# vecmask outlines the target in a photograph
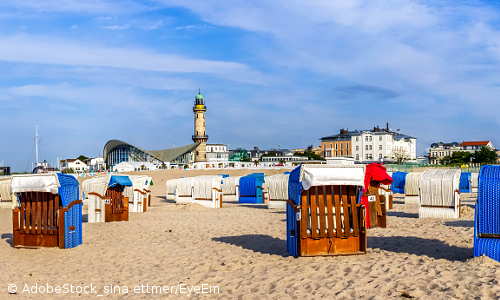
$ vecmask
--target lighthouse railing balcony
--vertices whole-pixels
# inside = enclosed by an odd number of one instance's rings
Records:
[[[194,135],[193,134],[192,139],[208,139],[208,135]]]

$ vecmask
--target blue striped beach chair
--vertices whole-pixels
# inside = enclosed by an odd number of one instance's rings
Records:
[[[392,174],[393,182],[391,186],[391,190],[395,193],[405,194],[405,189],[406,175],[409,173],[403,172],[395,172],[393,173]]]
[[[76,247],[82,243],[82,201],[78,200],[79,196],[78,182],[74,176],[54,173],[50,174],[13,175],[11,190],[17,195],[19,207],[13,210],[13,247],[58,247],[62,249]]]
[[[240,178],[239,185],[239,204],[246,203],[260,204],[264,203],[263,190],[264,177],[265,177],[264,173],[253,173]]]
[[[471,193],[471,184],[472,176],[471,172],[462,172],[460,177],[459,188],[460,193]]]
[[[487,165],[481,168],[479,175],[478,198],[475,206],[474,239],[474,256],[478,256],[485,255],[497,261],[500,261],[500,166]]]

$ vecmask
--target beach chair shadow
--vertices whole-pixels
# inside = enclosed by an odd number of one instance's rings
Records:
[[[261,204],[252,204],[246,205],[242,204],[238,206],[242,207],[255,208],[260,209],[264,209],[268,210],[268,209],[267,205]]]
[[[451,246],[440,240],[434,239],[427,239],[416,237],[393,236],[387,237],[378,237],[372,236],[368,238],[368,244],[371,249],[378,248],[382,250],[398,253],[414,254],[418,256],[427,256],[436,259],[445,259],[451,261],[464,261],[472,257],[473,252],[473,248],[466,248],[455,246]]]
[[[445,222],[446,227],[447,226],[456,227],[466,227],[473,228],[474,226],[474,221],[472,220],[461,220],[459,221],[451,221]]]
[[[159,198],[161,203],[162,202],[174,204],[176,203],[175,200],[171,200],[166,198],[166,196],[155,196],[158,200]]]
[[[212,238],[213,241],[225,243],[244,248],[255,252],[259,252],[263,254],[278,255],[286,257],[290,255],[286,252],[286,240],[281,239],[272,237],[268,235],[248,234],[249,235],[232,236],[216,237]]]
[[[419,218],[418,213],[414,213],[398,212],[390,212],[392,211],[388,212],[387,213],[388,216],[393,216],[403,218]]]
[[[2,240],[5,239],[7,243],[11,245],[12,247],[13,243],[13,234],[11,233],[5,233],[1,235],[1,238]]]

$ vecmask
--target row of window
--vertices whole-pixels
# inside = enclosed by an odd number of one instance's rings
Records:
[[[372,159],[374,158],[369,156],[371,155],[367,154],[366,153],[365,158],[366,160],[371,159]],[[356,154],[356,160],[359,160],[359,154]],[[379,154],[379,159],[382,159],[383,158],[382,154]]]
[[[344,149],[344,143],[339,143],[335,143],[335,150],[338,150],[338,145],[340,144],[340,149]],[[345,149],[349,149],[349,144],[347,141],[345,144]],[[334,144],[330,143],[330,149],[333,149],[333,145]],[[323,145],[323,150],[326,150],[326,144]]]
[[[372,141],[372,136],[365,136],[365,141]],[[381,135],[380,135],[378,140],[381,141],[383,140],[383,136]],[[391,135],[387,136],[387,141],[391,141],[391,136],[389,136]],[[356,136],[356,141],[359,141],[359,136]]]

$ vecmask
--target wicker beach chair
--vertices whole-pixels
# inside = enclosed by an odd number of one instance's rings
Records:
[[[264,177],[265,177],[264,173],[253,173],[240,178],[239,183],[239,204],[246,203],[260,204],[264,203],[263,190]]]
[[[127,175],[104,175],[92,178],[89,184],[89,191],[88,196],[89,200],[88,211],[88,222],[103,222],[128,221],[129,217],[129,200],[133,195],[132,183]]]
[[[134,175],[128,177],[132,183],[132,197],[129,198],[129,212],[140,212],[138,213],[146,212],[147,208],[148,195],[145,189],[147,180],[148,182],[148,177],[145,175]],[[127,189],[129,188],[124,188]]]
[[[267,198],[266,202],[269,209],[286,209],[288,197],[288,188],[289,174],[277,174],[275,175],[267,176],[265,180],[264,187],[265,185],[264,191],[266,195],[265,198]]]
[[[226,177],[222,179],[222,196],[223,202],[226,201],[238,201],[239,195],[239,183],[241,176],[236,176],[232,177]]]
[[[391,186],[391,190],[395,193],[405,194],[405,182],[407,173],[405,172],[393,172],[392,175],[393,182]]]
[[[420,172],[411,172],[406,175],[404,192],[405,190],[405,204],[418,204],[419,202],[419,195],[420,177],[422,173]]]
[[[495,260],[500,262],[500,166],[487,165],[481,168],[479,174],[479,181],[477,201],[475,207],[474,234],[474,257],[478,256],[485,255]]]
[[[74,176],[56,173],[58,174],[45,174],[13,175],[12,180],[11,191],[16,195],[18,207],[13,210],[13,247],[45,247],[74,248],[82,243],[82,201],[78,200],[79,196],[78,182]]]
[[[192,203],[193,201],[193,177],[184,177],[186,178],[181,178],[177,179],[175,194],[175,199],[176,203]]]
[[[471,187],[472,173],[470,172],[461,172],[459,184],[459,189],[460,193],[471,193]]]
[[[11,192],[11,185],[12,179],[6,179],[8,180],[4,180],[0,181],[0,201],[1,203],[0,208],[7,208],[14,209],[17,205],[17,200],[16,196],[12,193]]]
[[[177,179],[171,179],[166,182],[166,199],[169,200],[174,200],[176,199],[176,195]]]
[[[361,165],[343,165],[303,164],[292,171],[289,178],[287,209],[287,251],[295,257],[302,256],[333,255],[366,254],[366,227],[364,206],[359,203],[365,178],[365,167]]]
[[[206,207],[213,208],[218,208],[222,207],[222,193],[221,186],[222,176],[197,176],[199,177],[194,177],[192,182],[193,186],[193,202],[200,204]]]
[[[460,193],[458,189],[461,171],[452,169],[427,169],[421,174],[419,197],[419,218],[439,218],[452,219],[460,217]]]
[[[366,208],[366,227],[369,228],[379,227],[386,228],[387,220],[386,211],[388,199],[384,195],[380,193],[380,186],[383,184],[387,186],[392,184],[392,178],[387,173],[385,167],[377,163],[373,163],[366,166],[366,170],[363,193],[361,198],[361,202]]]
[[[471,193],[477,193],[478,191],[478,181],[479,173],[471,173]]]

